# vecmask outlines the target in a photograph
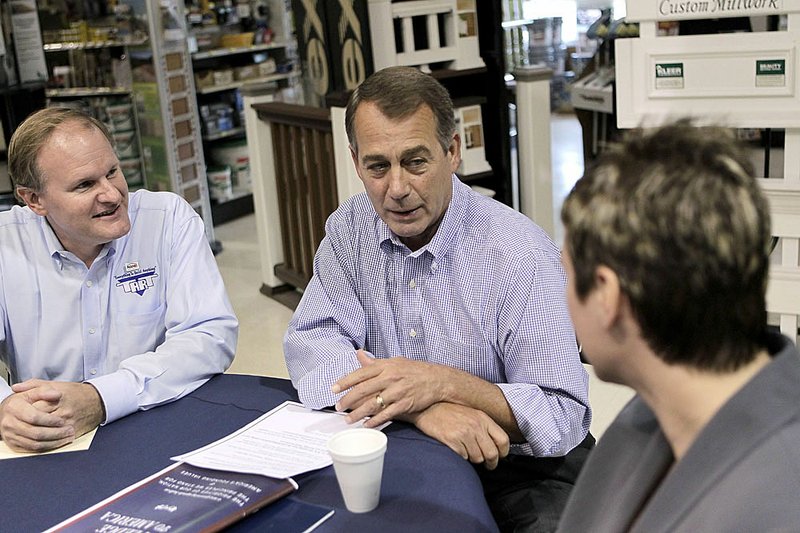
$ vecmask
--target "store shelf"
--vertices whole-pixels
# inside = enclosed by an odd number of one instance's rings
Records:
[[[246,132],[244,127],[238,127],[232,129],[219,132],[212,134],[203,135],[203,141],[214,141],[226,138],[242,135]]]
[[[240,195],[236,195],[231,199],[227,201],[219,203],[212,203],[211,207],[212,217],[214,225],[219,225],[255,211],[254,210],[253,194],[249,193],[243,193]]]
[[[235,47],[214,49],[205,51],[200,51],[192,53],[192,59],[197,60],[222,57],[240,54],[257,52],[266,50],[287,48],[288,43],[280,42],[271,42],[273,43],[253,45],[242,47]]]
[[[300,76],[300,72],[294,70],[287,73],[278,73],[264,77],[255,78],[246,80],[242,80],[226,84],[210,86],[210,87],[197,88],[196,92],[199,94],[209,94],[239,88],[248,83],[263,83],[272,81],[293,79]]]
[[[49,98],[73,98],[99,96],[123,96],[131,94],[131,90],[123,87],[76,87],[78,88],[58,89],[47,89],[44,94]]]
[[[43,44],[44,52],[57,52],[74,50],[95,49],[103,48],[124,47],[136,46],[144,44],[148,41],[145,37],[140,39],[136,39],[120,41],[102,41],[80,42],[71,42],[51,43]]]

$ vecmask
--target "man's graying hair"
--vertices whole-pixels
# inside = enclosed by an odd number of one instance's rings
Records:
[[[383,69],[371,75],[353,91],[347,105],[345,119],[346,130],[349,142],[354,152],[358,152],[354,129],[354,116],[359,105],[365,102],[374,103],[383,115],[391,119],[402,119],[410,116],[423,105],[427,105],[433,113],[436,120],[437,138],[444,151],[448,151],[456,130],[454,110],[452,101],[446,89],[432,77],[412,67],[395,66]]]
[[[731,371],[747,363],[765,345],[766,315],[765,297],[771,242],[768,202],[757,184],[747,152],[736,140],[731,130],[718,127],[694,127],[687,119],[650,131],[634,131],[620,144],[605,151],[578,182],[567,198],[560,213],[566,229],[566,243],[575,271],[575,291],[582,300],[593,289],[595,268],[603,264],[615,271],[647,343],[665,361],[713,371]]]
[[[25,187],[40,193],[44,188],[45,182],[37,163],[39,154],[44,145],[48,142],[55,129],[59,126],[69,121],[76,121],[88,129],[95,128],[99,129],[109,141],[110,145],[114,148],[114,139],[108,129],[103,123],[79,110],[68,108],[53,107],[40,110],[30,115],[14,132],[9,143],[8,154],[8,168],[9,174],[15,186],[15,194],[19,197],[16,191],[16,187]]]

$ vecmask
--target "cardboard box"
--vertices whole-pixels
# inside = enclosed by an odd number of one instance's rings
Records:
[[[273,58],[269,58],[263,62],[256,65],[258,69],[258,77],[265,77],[273,74],[276,72],[277,68],[275,60]]]
[[[229,69],[211,70],[214,81],[214,85],[224,85],[233,83],[234,79],[234,73],[233,69],[227,68]]]
[[[234,79],[238,81],[253,79],[259,76],[259,69],[257,65],[253,64],[235,68],[234,73]]]
[[[197,89],[212,87],[215,83],[213,73],[213,71],[209,70],[195,72],[195,85]]]

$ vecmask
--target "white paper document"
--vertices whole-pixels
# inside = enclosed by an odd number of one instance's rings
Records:
[[[330,465],[332,461],[327,451],[327,441],[336,433],[346,429],[363,426],[362,421],[351,424],[346,423],[343,413],[313,410],[295,402],[287,401],[236,432],[197,450],[172,458],[172,460],[181,461],[200,467],[246,473],[253,473],[278,478],[286,478]]]

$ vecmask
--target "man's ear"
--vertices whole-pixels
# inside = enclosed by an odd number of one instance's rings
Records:
[[[622,294],[619,279],[615,271],[604,265],[600,265],[595,270],[594,277],[595,285],[593,290],[596,294],[600,308],[602,323],[604,327],[609,328],[622,317],[624,295]]]
[[[461,141],[459,133],[455,133],[450,145],[447,156],[450,158],[451,164],[451,168],[452,174],[456,172],[461,162]]]
[[[17,186],[16,189],[17,194],[34,213],[41,216],[47,216],[47,209],[41,204],[41,194],[30,188],[22,186]]]
[[[351,144],[349,147],[350,154],[354,165],[354,167],[359,178],[363,181],[363,179],[361,175],[361,171],[358,160],[358,156],[356,151]]]

